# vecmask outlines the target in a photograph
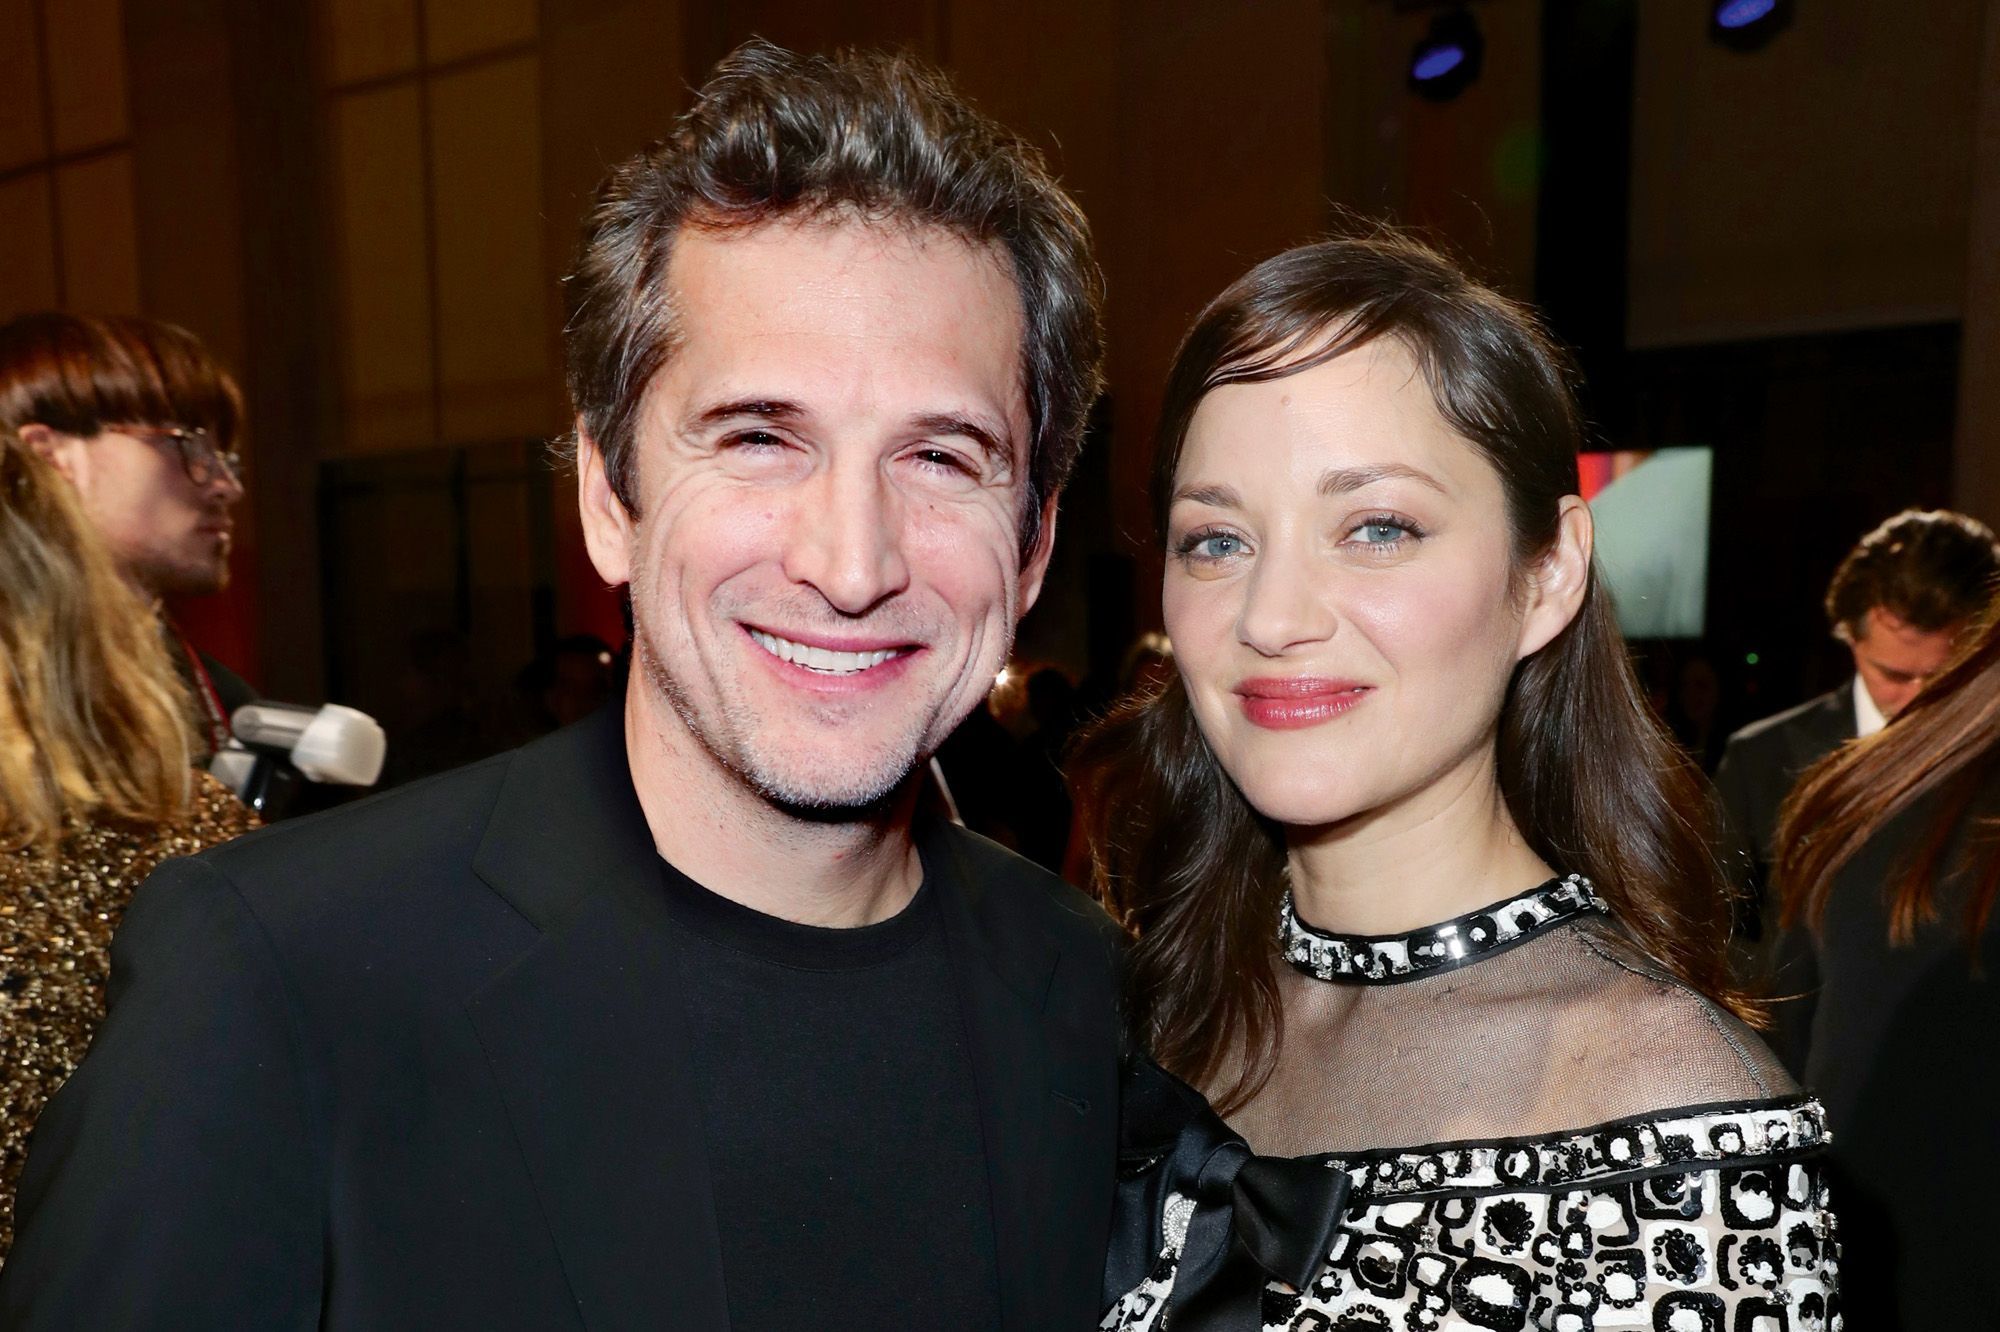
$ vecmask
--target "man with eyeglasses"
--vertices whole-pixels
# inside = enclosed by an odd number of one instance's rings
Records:
[[[166,596],[210,596],[227,586],[234,528],[232,512],[244,493],[235,442],[243,416],[240,388],[214,355],[188,331],[154,320],[48,312],[21,316],[0,327],[0,429],[46,458],[75,486],[83,506],[126,578],[158,605]],[[235,674],[188,643],[162,611],[162,622],[194,701],[203,748],[211,752],[227,740],[229,715],[257,694]]]

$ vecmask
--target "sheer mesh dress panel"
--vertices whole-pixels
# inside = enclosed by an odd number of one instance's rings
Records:
[[[1265,1287],[1262,1314],[1267,1332],[1673,1329],[1691,1332],[1832,1332],[1843,1327],[1837,1296],[1838,1247],[1822,1171],[1825,1117],[1745,1024],[1647,957],[1621,932],[1587,882],[1574,876],[1450,922],[1393,939],[1328,935],[1300,922],[1287,902],[1279,938],[1286,1033],[1276,1073],[1228,1123],[1259,1155],[1315,1158],[1349,1174],[1354,1189],[1328,1259],[1305,1288]],[[1104,1328],[1170,1332],[1173,1286],[1190,1205],[1167,1206],[1164,1248],[1152,1274],[1106,1313]]]
[[[1400,983],[1329,983],[1286,966],[1278,974],[1287,1022],[1279,1068],[1257,1097],[1228,1121],[1260,1154],[1291,1156],[1560,1132],[1677,1106],[1732,1102],[1796,1094],[1797,1086],[1759,1039],[1733,1015],[1684,985],[1637,950],[1603,916],[1581,916],[1470,964],[1423,973]]]

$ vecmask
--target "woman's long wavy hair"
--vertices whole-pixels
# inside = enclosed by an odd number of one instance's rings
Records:
[[[1123,703],[1080,739],[1070,766],[1102,901],[1134,934],[1126,1000],[1134,1035],[1168,1069],[1207,1091],[1225,1114],[1250,1100],[1268,1078],[1282,1043],[1276,939],[1286,853],[1282,830],[1257,814],[1222,770],[1201,735],[1179,676],[1154,696]],[[1206,307],[1181,345],[1165,390],[1152,483],[1155,520],[1164,543],[1167,506],[1190,422],[1204,396],[1222,385],[1273,381],[1322,364],[1385,336],[1410,349],[1445,420],[1495,467],[1505,487],[1516,568],[1523,572],[1557,540],[1560,501],[1580,491],[1577,456],[1583,431],[1565,360],[1529,311],[1479,284],[1438,252],[1404,233],[1389,231],[1300,247],[1259,264]],[[1526,842],[1550,865],[1589,876],[1635,942],[1696,988],[1754,1019],[1757,1007],[1731,986],[1725,957],[1731,893],[1708,845],[1706,804],[1699,774],[1647,708],[1606,593],[1593,572],[1579,612],[1564,632],[1517,666],[1497,726],[1498,783]]]
[[[1918,801],[1937,792],[1939,807],[1886,886],[1889,943],[1911,944],[1919,926],[1939,920],[1935,889],[1973,801],[2000,764],[2000,602],[1994,603],[1956,656],[1880,733],[1841,749],[1809,770],[1782,807],[1777,843],[1781,849],[1777,871],[1784,924],[1819,926],[1840,870],[1892,821]],[[1973,948],[1991,918],[2000,889],[2000,827],[1972,827],[1955,870],[1965,875],[1968,889],[1961,926]]]
[[[0,849],[53,852],[69,829],[83,820],[153,823],[171,820],[187,807],[191,782],[187,704],[152,613],[120,577],[66,480],[16,437],[0,436]]]

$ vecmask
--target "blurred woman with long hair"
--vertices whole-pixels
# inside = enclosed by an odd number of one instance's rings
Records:
[[[1837,1328],[1836,1248],[1819,1165],[1824,1119],[1744,1022],[1757,1011],[1727,980],[1728,895],[1706,844],[1699,778],[1647,710],[1592,560],[1592,519],[1578,493],[1581,426],[1562,360],[1530,316],[1413,239],[1391,233],[1301,247],[1259,265],[1208,306],[1183,343],[1166,387],[1153,492],[1166,563],[1162,605],[1178,673],[1151,699],[1113,714],[1080,748],[1075,766],[1105,901],[1134,931],[1127,1001],[1134,1036],[1167,1071],[1136,1062],[1124,1105],[1126,1171],[1107,1285],[1106,1328]]]
[[[2000,1183],[2000,989],[1989,970],[2000,956],[2000,835],[2000,606],[1994,606],[1954,659],[1882,732],[1846,747],[1807,773],[1783,809],[1777,843],[1788,965],[1783,986],[1807,1012],[1784,1024],[1805,1034],[1797,1062],[1840,1128],[1830,1162],[1848,1234],[1879,1259],[1855,1274],[1844,1297],[1860,1328],[2000,1328],[2000,1279],[1990,1255]]]
[[[0,436],[0,1254],[11,1241],[14,1186],[38,1111],[79,1062],[104,1011],[110,938],[134,889],[161,859],[194,852],[246,830],[254,819],[218,781],[192,769],[189,706],[151,610],[122,578],[84,515],[69,483],[15,435]]]

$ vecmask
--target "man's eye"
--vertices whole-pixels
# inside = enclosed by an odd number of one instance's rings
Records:
[[[772,432],[760,430],[751,430],[738,433],[730,439],[729,443],[734,447],[757,449],[781,447],[784,441]]]
[[[966,475],[975,474],[972,466],[960,455],[948,449],[927,448],[916,451],[913,455],[918,462],[926,466]]]

